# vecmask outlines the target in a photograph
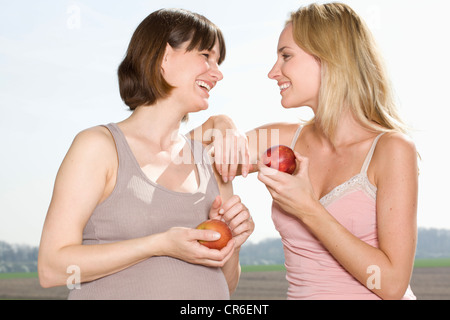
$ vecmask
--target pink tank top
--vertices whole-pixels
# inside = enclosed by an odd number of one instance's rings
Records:
[[[327,250],[308,230],[301,221],[286,213],[285,213],[275,202],[272,207],[272,219],[277,230],[281,235],[285,256],[285,265],[287,272],[286,278],[289,283],[287,299],[349,299],[353,300],[366,299],[381,299],[357,280],[342,267]],[[367,176],[367,171],[377,143],[382,134],[380,134],[374,141],[366,157],[360,173],[338,186],[329,193],[320,199],[321,203],[335,219],[361,240],[373,246],[378,247],[376,216],[376,198],[377,188],[371,184]],[[416,299],[409,287],[403,299]],[[293,149],[302,128],[301,125],[295,135],[291,145]]]

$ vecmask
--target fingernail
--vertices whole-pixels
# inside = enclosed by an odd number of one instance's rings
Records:
[[[216,232],[214,232],[212,236],[213,239],[216,240],[220,239],[221,235],[220,233]]]
[[[228,182],[228,178],[227,177],[223,177],[223,180],[226,184]]]
[[[219,210],[219,214],[223,214],[224,213],[224,209],[223,208]]]

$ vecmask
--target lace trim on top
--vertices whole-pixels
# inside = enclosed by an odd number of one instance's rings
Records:
[[[346,194],[351,192],[360,190],[363,191],[374,199],[376,199],[377,188],[371,184],[365,172],[358,174],[340,185],[336,187],[331,191],[320,199],[321,204],[325,207],[330,205],[337,200]]]
[[[344,195],[351,192],[359,190],[363,191],[374,199],[376,199],[377,188],[369,181],[367,174],[367,170],[369,166],[376,146],[378,141],[384,133],[381,133],[375,138],[362,166],[361,172],[340,185],[336,187],[331,191],[320,199],[321,204],[325,207],[329,206],[336,200],[340,198]],[[296,143],[298,139],[303,126],[301,124],[296,131],[291,143],[291,149],[294,149]]]

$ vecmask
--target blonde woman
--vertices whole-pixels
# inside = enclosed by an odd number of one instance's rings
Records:
[[[298,170],[291,176],[260,164],[249,171],[259,170],[258,178],[266,185],[273,199],[272,217],[284,245],[286,270],[289,283],[288,299],[416,299],[409,286],[416,246],[416,219],[418,184],[417,152],[413,143],[407,136],[405,128],[396,111],[391,89],[384,67],[370,32],[359,16],[345,4],[331,3],[322,5],[314,4],[301,8],[292,14],[280,36],[277,50],[278,58],[269,75],[280,86],[281,102],[284,108],[310,107],[314,112],[314,118],[307,124],[273,124],[264,126],[248,133],[249,138],[251,162],[256,163],[256,157],[266,150],[257,150],[274,129],[279,135],[279,141],[267,141],[267,146],[278,143],[290,146],[296,153]],[[232,177],[236,170],[221,170]]]

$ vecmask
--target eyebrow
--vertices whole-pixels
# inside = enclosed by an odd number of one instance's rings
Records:
[[[288,49],[291,47],[285,46],[283,47],[279,49],[278,48],[278,53],[281,53],[283,50]]]

